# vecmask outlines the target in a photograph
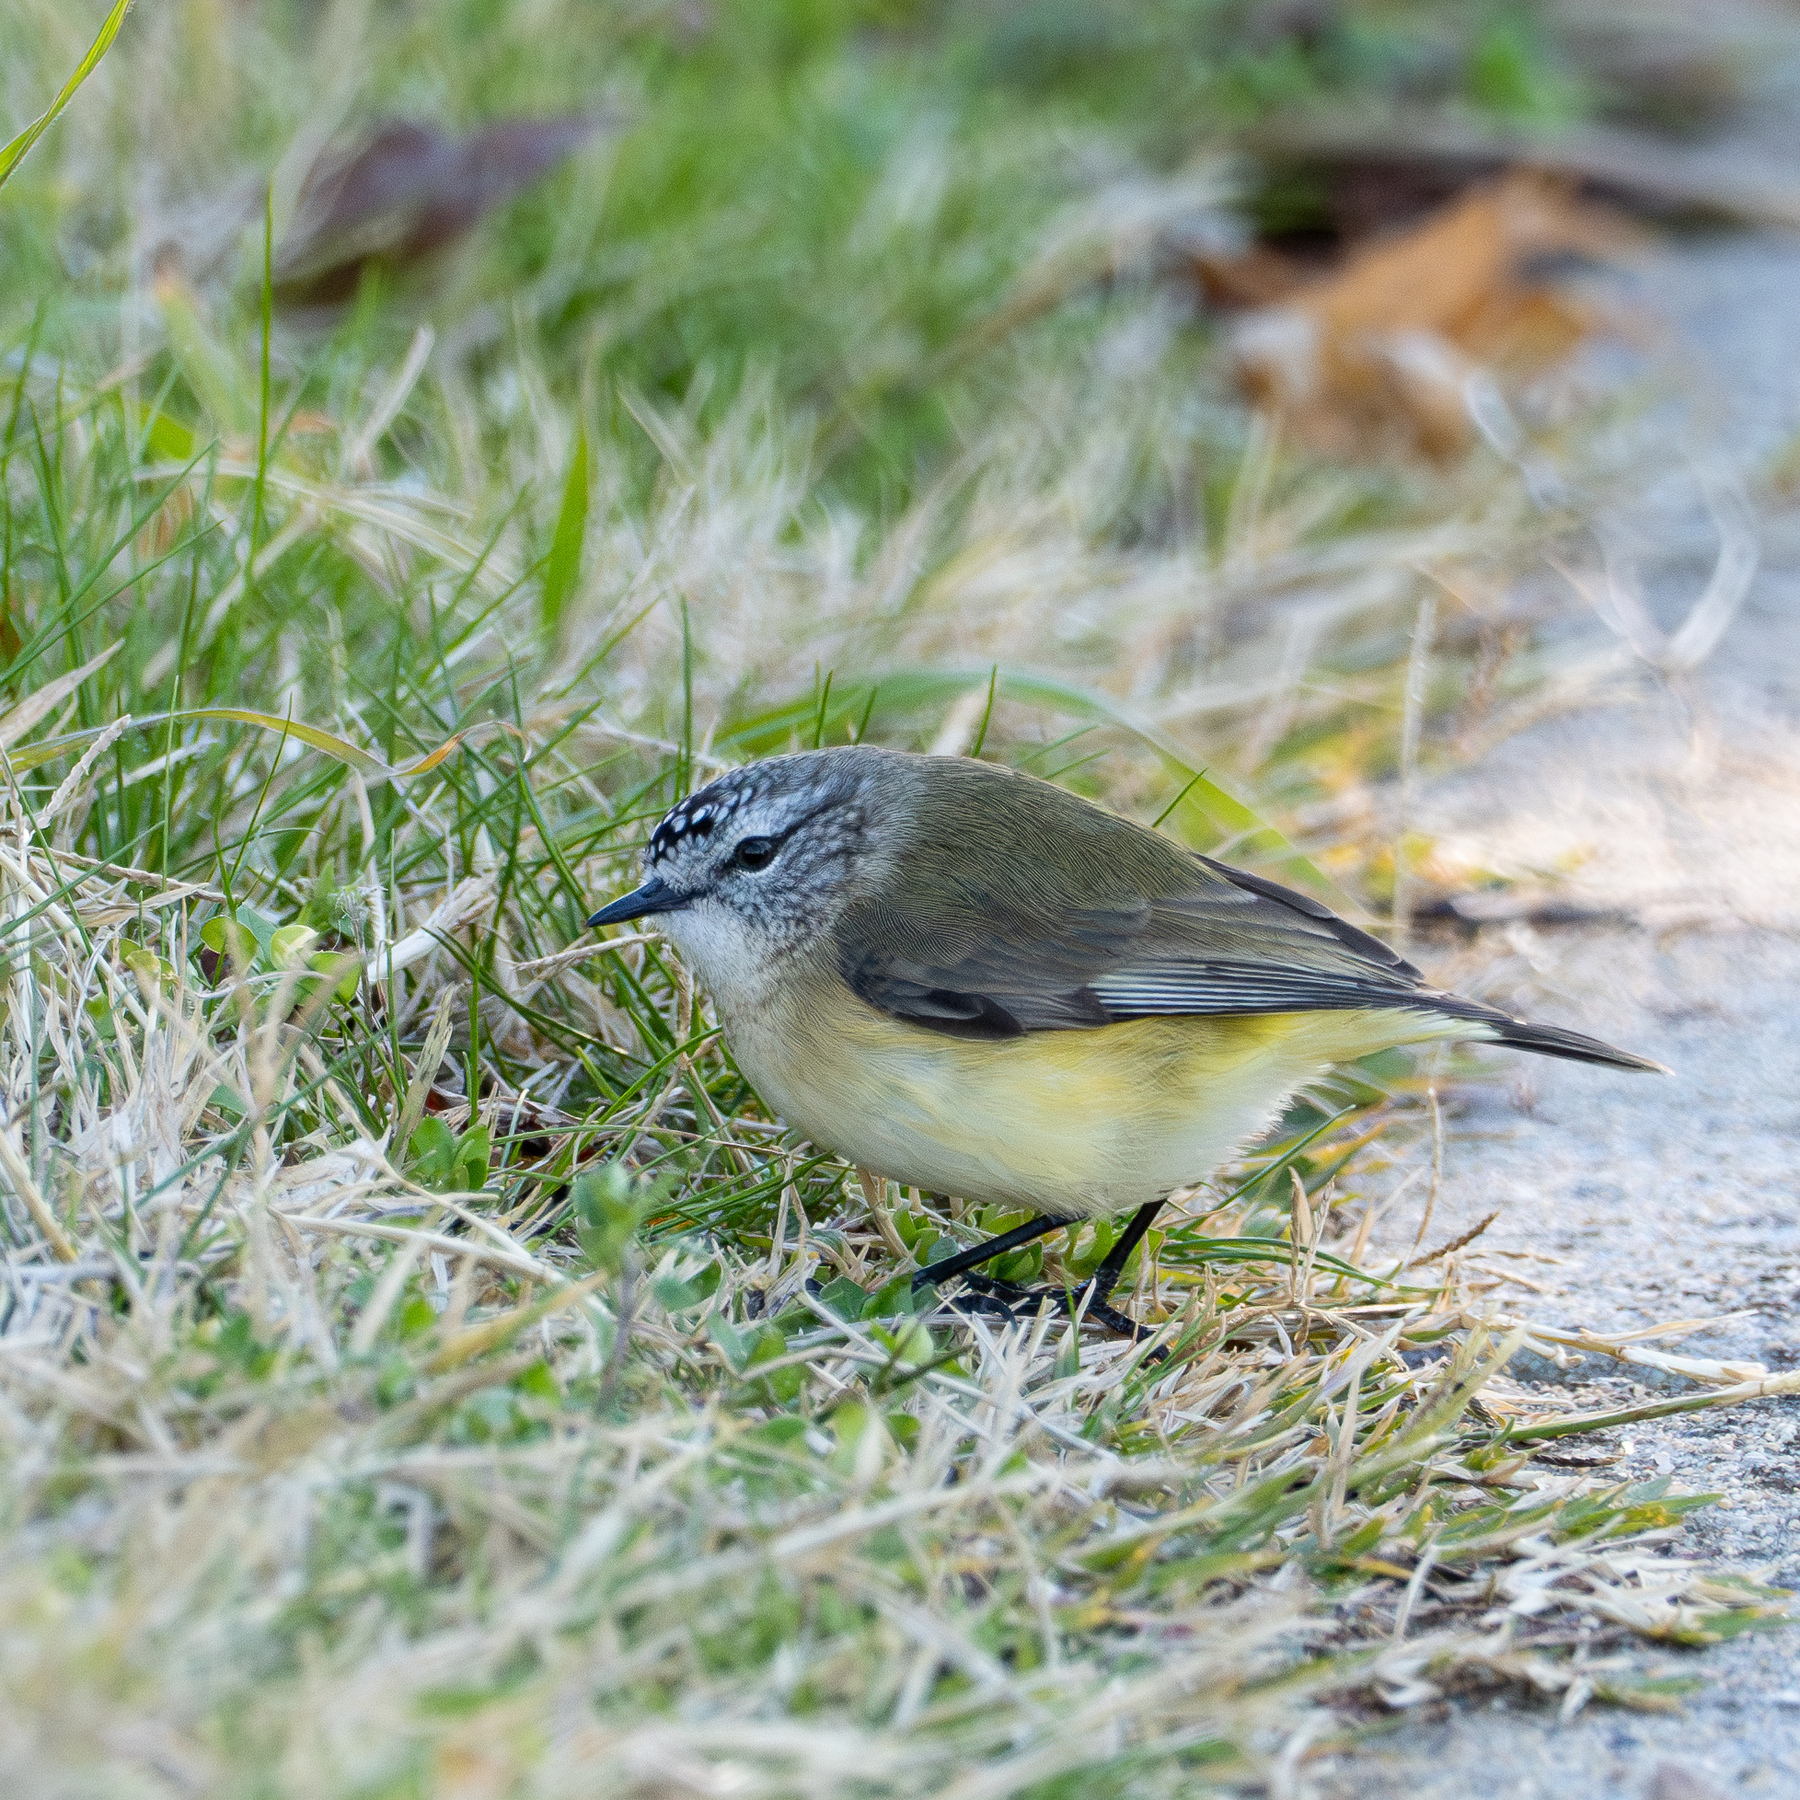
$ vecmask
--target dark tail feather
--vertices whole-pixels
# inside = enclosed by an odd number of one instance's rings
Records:
[[[1513,1047],[1551,1056],[1636,1071],[1669,1073],[1664,1065],[1569,1030],[1512,1019],[1496,1013],[1485,1015],[1497,1041]]]
[[[1469,1037],[1555,1057],[1628,1070],[1666,1074],[1670,1072],[1664,1065],[1581,1034],[1562,1028],[1518,1019],[1490,1006],[1449,993],[1431,992],[1429,1010],[1486,1027],[1481,1031],[1471,1031]]]

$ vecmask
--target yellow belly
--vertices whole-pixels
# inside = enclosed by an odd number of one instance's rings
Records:
[[[1269,1126],[1294,1091],[1336,1063],[1404,1042],[1471,1034],[1467,1025],[1413,1012],[1321,1012],[1233,1018],[1157,1017],[1086,1030],[1038,1032],[996,1041],[958,1038],[889,1020],[837,984],[806,994],[789,993],[725,1025],[739,1064],[769,1103],[799,1131],[857,1164],[930,1191],[1079,1217],[1124,1212],[1204,1177]]]

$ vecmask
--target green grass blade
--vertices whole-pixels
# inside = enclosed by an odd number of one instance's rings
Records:
[[[457,734],[411,762],[396,766],[334,733],[274,714],[238,707],[208,707],[167,714],[146,715],[131,721],[136,730],[182,721],[215,720],[248,724],[297,740],[355,770],[368,782],[379,783],[421,775],[439,766],[477,731],[485,733],[512,729],[496,720]],[[62,735],[12,751],[10,759],[15,770],[24,771],[38,768],[100,737],[105,726]]]
[[[541,618],[547,636],[554,642],[559,636],[564,612],[579,580],[589,509],[589,444],[585,425],[578,430],[546,567],[542,591]]]
[[[47,110],[0,150],[0,187],[5,184],[24,157],[65,108],[111,47],[132,4],[132,0],[117,0],[99,34],[82,60]]]

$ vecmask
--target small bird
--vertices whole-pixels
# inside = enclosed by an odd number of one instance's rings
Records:
[[[713,998],[735,1058],[766,1102],[814,1143],[905,1185],[1034,1212],[1026,1224],[920,1270],[914,1286],[964,1277],[989,1292],[1000,1288],[968,1273],[994,1257],[1079,1219],[1133,1215],[1086,1288],[1085,1316],[1131,1337],[1146,1334],[1107,1303],[1128,1259],[1170,1191],[1199,1181],[1270,1126],[1293,1093],[1337,1064],[1392,1047],[1441,1040],[1481,1040],[1621,1069],[1657,1070],[1660,1065],[1559,1027],[1536,1025],[1433,987],[1392,949],[1304,895],[1192,851],[1043,780],[982,761],[858,746],[780,756],[727,773],[674,806],[648,839],[641,886],[592,915],[591,927],[654,916]]]

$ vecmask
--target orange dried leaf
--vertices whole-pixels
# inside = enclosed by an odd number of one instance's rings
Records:
[[[1477,371],[1520,371],[1546,368],[1568,354],[1592,326],[1585,310],[1531,273],[1532,262],[1555,254],[1614,255],[1629,238],[1610,216],[1576,202],[1564,185],[1540,175],[1516,173],[1468,192],[1418,225],[1366,247],[1330,274],[1299,285],[1279,303],[1250,313],[1239,323],[1236,343],[1240,381],[1252,400],[1287,419],[1303,438],[1321,448],[1343,452],[1398,438],[1436,457],[1454,454],[1471,435],[1465,394]]]

